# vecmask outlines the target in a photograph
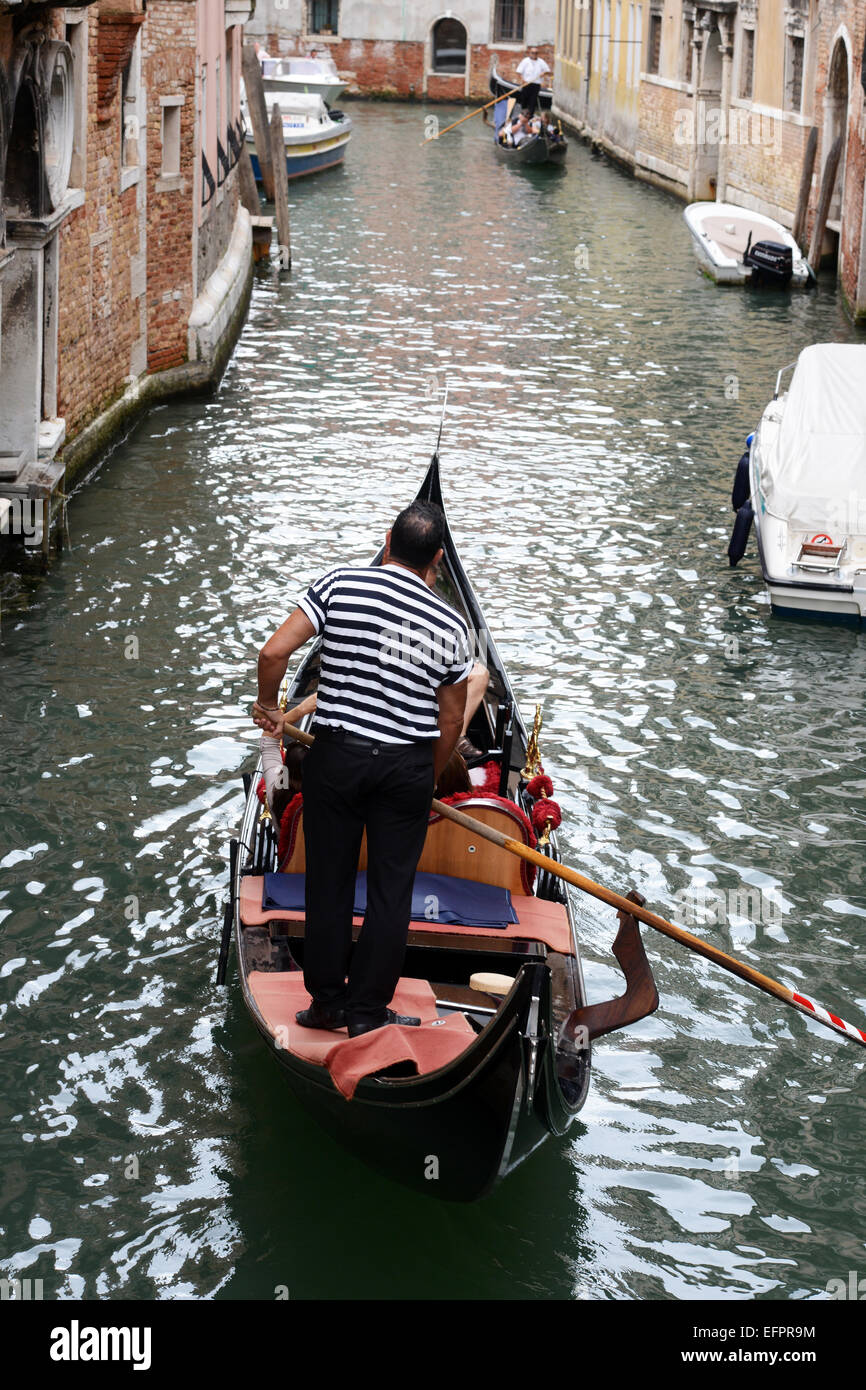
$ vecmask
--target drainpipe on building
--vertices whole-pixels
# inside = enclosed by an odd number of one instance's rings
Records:
[[[588,27],[585,92],[585,100],[584,121],[588,126],[589,118],[590,80],[591,80],[592,68],[593,27],[594,13],[594,0],[590,0],[587,7],[589,16]]]

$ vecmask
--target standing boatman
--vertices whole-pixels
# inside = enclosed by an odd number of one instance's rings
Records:
[[[524,86],[519,99],[531,118],[535,113],[541,86],[544,82],[545,77],[551,70],[548,64],[538,56],[538,46],[532,46],[516,68],[517,75]]]
[[[417,501],[401,512],[387,534],[381,567],[336,568],[314,583],[259,654],[255,722],[268,734],[282,728],[276,695],[291,655],[316,633],[323,637],[313,745],[304,765],[305,907],[304,982],[313,1002],[295,1017],[305,1027],[347,1030],[351,1038],[388,1024],[419,1024],[388,1009],[402,969],[409,927],[414,876],[425,840],[434,787],[462,732],[468,677],[473,667],[468,630],[462,619],[429,588],[424,575],[442,559],[446,519],[436,504]],[[367,834],[367,905],[361,934],[351,955],[356,874],[364,829]]]

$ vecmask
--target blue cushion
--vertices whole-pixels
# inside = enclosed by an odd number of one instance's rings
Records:
[[[503,929],[519,920],[513,908],[510,893],[507,889],[450,876],[420,872],[416,874],[413,888],[411,916],[414,920],[428,920],[432,923],[497,928]],[[304,911],[304,874],[269,873],[264,876],[262,908],[273,910]],[[367,903],[367,873],[361,871],[356,878],[354,915],[364,915]]]

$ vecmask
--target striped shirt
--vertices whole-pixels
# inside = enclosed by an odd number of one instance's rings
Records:
[[[311,586],[298,604],[323,639],[315,723],[389,743],[406,743],[439,737],[437,688],[464,680],[472,668],[469,634],[464,621],[415,572],[391,564],[379,567],[334,569]]]

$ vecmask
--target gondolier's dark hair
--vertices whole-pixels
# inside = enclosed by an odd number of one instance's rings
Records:
[[[443,544],[446,523],[443,511],[435,502],[416,501],[402,511],[393,524],[391,531],[390,552],[391,558],[415,569],[422,569],[429,565]]]

